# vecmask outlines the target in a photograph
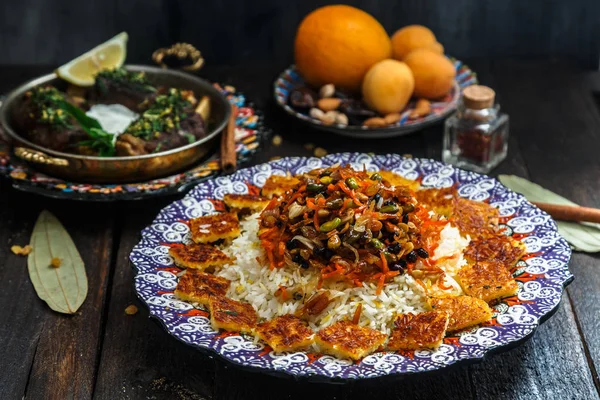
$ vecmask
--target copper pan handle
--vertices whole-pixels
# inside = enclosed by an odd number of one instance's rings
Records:
[[[161,48],[157,50],[151,55],[154,62],[163,68],[167,68],[172,67],[181,68],[187,71],[198,71],[204,64],[204,59],[201,55],[200,51],[192,45],[188,43],[177,43],[168,48]],[[178,65],[169,65],[166,61],[176,59]]]
[[[39,151],[34,150],[22,147],[16,147],[14,150],[14,154],[19,158],[28,162],[49,165],[65,167],[69,166],[69,161],[65,159],[61,158],[56,158]]]

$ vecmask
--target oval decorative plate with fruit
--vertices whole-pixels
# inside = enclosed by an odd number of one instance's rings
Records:
[[[346,136],[361,138],[385,138],[397,136],[418,130],[440,121],[456,109],[462,88],[477,83],[476,75],[463,63],[444,55],[444,48],[428,28],[418,25],[411,25],[400,29],[390,38],[378,21],[363,11],[346,5],[335,5],[320,8],[309,14],[301,23],[298,29],[295,42],[295,65],[288,68],[276,79],[274,87],[275,101],[289,114],[320,129]]]

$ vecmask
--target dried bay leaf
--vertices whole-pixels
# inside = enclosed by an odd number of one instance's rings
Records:
[[[38,218],[33,231],[30,243],[33,249],[32,253],[28,257],[28,267],[29,275],[38,296],[47,303],[50,308],[61,313],[72,314],[77,311],[87,296],[88,286],[87,278],[83,261],[73,241],[59,220],[49,212],[44,210]],[[53,258],[58,258],[62,261],[59,269],[51,266]]]
[[[568,241],[575,250],[593,253],[600,252],[600,224],[590,223],[582,223],[563,221],[556,221],[559,233]],[[499,175],[498,178],[502,184],[514,191],[523,194],[530,202],[543,202],[562,205],[578,206],[579,205],[555,193],[525,179],[511,175]]]

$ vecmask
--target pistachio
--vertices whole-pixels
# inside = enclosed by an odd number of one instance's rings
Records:
[[[385,213],[396,213],[399,209],[397,205],[393,203],[384,206],[380,208],[380,212]]]
[[[336,217],[336,218],[322,224],[319,229],[321,232],[326,233],[331,231],[337,228],[341,223],[341,219]]]
[[[338,198],[327,202],[325,205],[326,208],[331,209],[340,209],[343,205],[343,199],[339,198]]]
[[[324,98],[319,100],[318,100],[317,104],[318,108],[325,112],[330,111],[336,110],[339,106],[341,104],[341,100],[336,98]]]
[[[351,189],[355,190],[359,188],[360,187],[355,178],[351,177],[350,177],[345,180],[346,185]]]
[[[322,184],[311,183],[307,185],[307,191],[315,193],[318,192],[325,190],[325,186]]]
[[[396,123],[401,120],[402,117],[401,114],[397,113],[389,113],[391,114],[387,114],[384,118],[384,122],[385,121],[387,125],[391,125]]]
[[[380,181],[382,180],[382,176],[378,173],[373,173],[375,174],[371,175],[370,179],[374,181]]]
[[[323,184],[328,185],[332,183],[333,179],[329,176],[324,176],[320,178],[320,182]]]
[[[388,124],[386,122],[383,118],[378,117],[374,117],[368,119],[363,122],[363,126],[371,128],[375,128],[384,127]]]
[[[378,249],[382,249],[384,248],[384,244],[379,240],[375,238],[373,238],[369,240],[369,244],[373,246],[374,248]]]
[[[319,94],[321,98],[327,98],[332,97],[335,93],[335,86],[332,84],[326,84],[320,88]]]

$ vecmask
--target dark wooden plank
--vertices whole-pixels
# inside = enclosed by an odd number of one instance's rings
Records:
[[[90,396],[93,387],[104,290],[107,283],[111,247],[110,230],[112,226],[109,208],[96,208],[96,214],[89,214],[89,208],[82,204],[67,204],[54,201],[42,201],[33,195],[18,192],[2,183],[2,227],[0,234],[3,245],[0,253],[2,281],[7,283],[0,295],[0,335],[3,345],[1,349],[0,368],[3,372],[0,377],[0,398],[19,398],[26,394],[31,398],[85,398]],[[88,295],[79,312],[71,317],[53,312],[38,298],[30,282],[26,266],[27,258],[11,255],[9,248],[12,244],[24,245],[28,243],[33,224],[42,208],[50,210],[62,221],[73,238],[86,264],[89,287]]]
[[[33,196],[9,196],[15,193],[5,181],[0,183],[0,218],[1,224],[0,235],[0,281],[5,283],[0,293],[0,340],[2,344],[0,348],[0,382],[0,398],[12,399],[22,397],[26,387],[32,362],[40,335],[40,331],[44,323],[45,304],[35,298],[35,294],[28,275],[26,258],[12,254],[10,250],[11,245],[28,245],[36,211],[27,211],[27,205],[31,205]],[[26,208],[21,208],[18,204],[23,204]],[[26,215],[19,215],[20,211]]]
[[[565,298],[556,314],[536,331],[534,338],[522,345],[503,354],[494,356],[477,365],[472,366],[473,388],[478,399],[547,399],[551,398],[570,399],[598,399],[598,394],[595,389],[591,375],[586,362],[583,348],[569,302]]]
[[[113,209],[112,205],[96,205],[91,211],[90,206],[83,203],[72,204],[44,201],[43,206],[53,212],[63,223],[75,242],[86,266],[89,288],[87,298],[78,312],[72,316],[66,316],[51,312],[48,308],[43,308],[44,322],[40,335],[27,389],[27,396],[32,399],[43,398],[65,399],[70,398],[90,398],[94,386],[106,288],[109,282],[112,249]]]
[[[117,218],[123,222],[116,262],[113,283],[110,289],[110,300],[107,313],[106,327],[103,337],[102,349],[94,398],[103,399],[129,398],[134,399],[141,398],[164,399],[178,398],[183,399],[198,399],[211,398],[214,373],[213,361],[196,350],[170,337],[156,321],[149,320],[147,309],[137,300],[133,283],[134,272],[128,260],[131,249],[140,240],[139,232],[153,220],[158,210],[174,199],[170,198],[157,201],[149,201],[139,207],[136,213],[128,212],[129,207],[125,205],[121,208],[121,213]],[[140,309],[136,315],[126,315],[124,309],[131,304],[135,305]]]
[[[582,77],[557,66],[544,68],[538,66],[509,63],[497,65],[505,93],[512,99],[505,108],[511,116],[512,132],[518,136],[531,179],[547,188],[586,206],[600,207],[600,194],[597,189],[600,163],[596,151],[600,146],[600,115],[589,90]],[[599,278],[597,266],[598,257],[585,254],[575,254],[569,266],[576,278],[568,291],[580,332],[584,340],[584,351],[597,388],[599,388],[598,373],[600,362],[600,335],[598,331],[598,316],[600,312],[598,284]],[[537,99],[533,105],[530,99]]]

